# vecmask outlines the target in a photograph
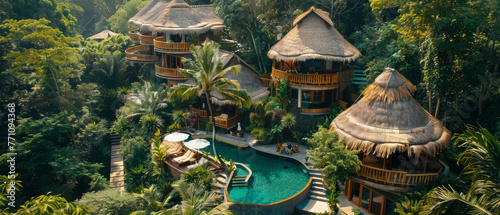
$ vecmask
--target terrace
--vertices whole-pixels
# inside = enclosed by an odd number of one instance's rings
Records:
[[[145,54],[145,52],[150,50],[149,46],[144,45],[140,45],[138,46],[132,47],[127,49],[125,52],[125,56],[126,60],[134,62],[145,63],[150,63],[154,61],[154,56],[151,54]]]

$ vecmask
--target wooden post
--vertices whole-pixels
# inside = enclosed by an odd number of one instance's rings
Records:
[[[301,108],[302,106],[302,90],[300,87],[298,90],[298,108]]]
[[[425,155],[425,159],[424,166],[424,173],[425,175],[426,171],[427,157],[428,157],[426,153]]]

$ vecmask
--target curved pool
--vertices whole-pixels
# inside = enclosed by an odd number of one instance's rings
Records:
[[[231,159],[236,162],[242,163],[249,167],[253,173],[250,179],[248,186],[244,187],[228,187],[228,193],[232,202],[236,202],[256,204],[268,204],[280,201],[291,197],[299,192],[307,185],[310,176],[304,165],[297,161],[290,158],[272,155],[258,151],[249,147],[241,148],[222,142],[216,140],[216,149],[222,158],[227,160]],[[246,171],[242,168],[238,168],[237,175],[247,175]],[[209,152],[213,155],[212,145],[200,150]]]

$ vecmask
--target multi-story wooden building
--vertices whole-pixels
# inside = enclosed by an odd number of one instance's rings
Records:
[[[297,17],[293,22],[294,28],[282,39],[269,50],[268,55],[273,61],[272,72],[271,76],[274,81],[278,82],[282,79],[286,78],[291,88],[290,96],[292,100],[292,104],[297,106],[300,110],[300,114],[316,115],[329,113],[333,105],[344,97],[344,90],[350,85],[354,61],[361,56],[360,52],[344,38],[335,28],[327,12],[311,7],[311,9]]]

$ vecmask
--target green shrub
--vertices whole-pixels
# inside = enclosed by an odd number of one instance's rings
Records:
[[[176,122],[175,123],[169,126],[167,130],[168,132],[172,132],[175,131],[180,130],[182,129],[181,125]]]
[[[131,194],[124,192],[122,193],[116,189],[109,189],[96,192],[85,193],[82,198],[74,202],[78,205],[89,207],[91,210],[91,214],[96,215],[106,215],[111,214],[116,215],[129,214],[137,210],[143,209],[142,208],[141,204],[137,201],[135,196]]]
[[[141,164],[144,164],[150,160],[149,158],[150,146],[144,137],[138,136],[133,137],[135,138],[126,139],[122,139],[121,155],[124,160],[124,164],[127,169],[129,169],[132,167],[137,166]]]

